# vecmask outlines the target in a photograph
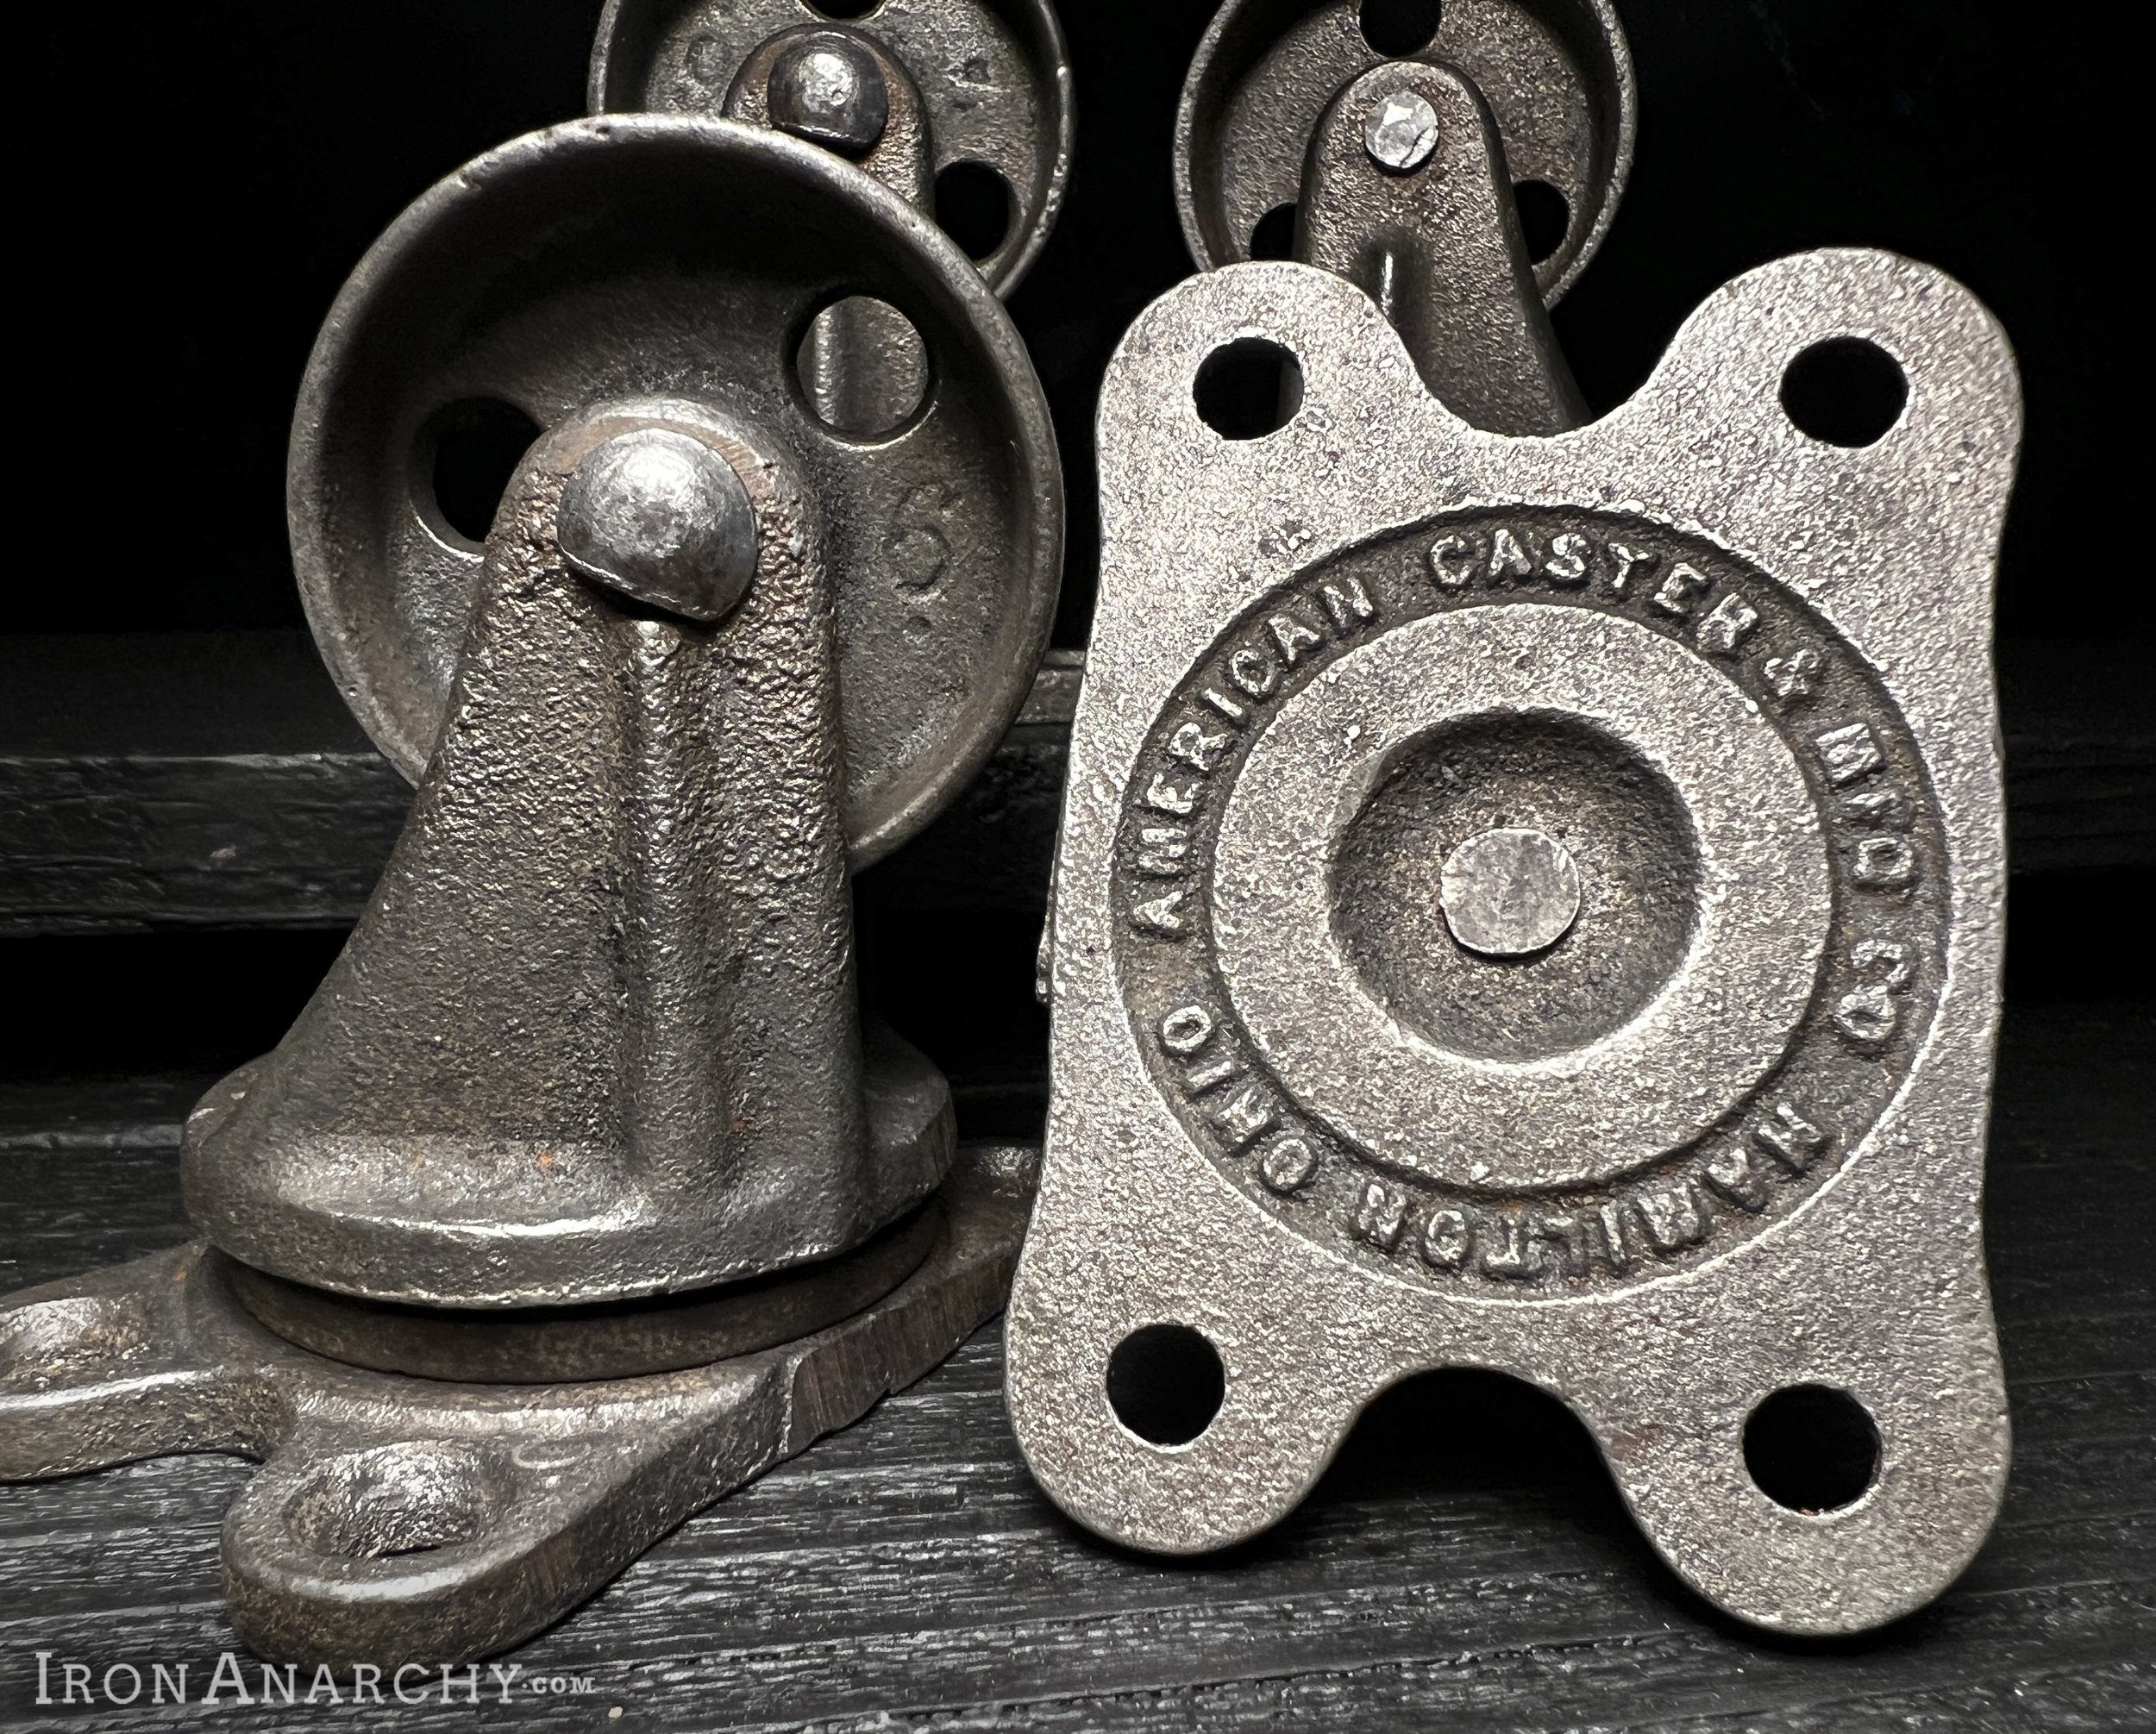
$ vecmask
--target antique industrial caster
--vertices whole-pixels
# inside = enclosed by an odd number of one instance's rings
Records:
[[[172,1450],[236,1450],[267,1460],[227,1520],[223,1559],[235,1624],[265,1654],[306,1660],[462,1660],[515,1643],[572,1608],[684,1517],[924,1373],[1000,1305],[1031,1185],[1024,1152],[954,1149],[949,1088],[930,1061],[857,1011],[848,871],[907,838],[970,778],[1018,708],[1046,637],[1058,573],[1061,491],[1045,408],[1016,334],[969,260],[895,193],[816,144],[730,121],[639,115],[581,122],[518,140],[466,166],[394,223],[344,289],[319,340],[298,402],[289,473],[292,545],[310,621],[338,684],[382,749],[419,783],[411,822],[352,940],[283,1043],[211,1092],[187,1128],[184,1186],[202,1242],[12,1298],[0,1315],[0,1474],[43,1477]],[[877,350],[834,365],[816,334],[830,310],[869,307]],[[490,530],[461,466],[492,441],[511,473]]]
[[[874,6],[817,6],[805,0],[606,0],[589,70],[590,112],[651,111],[729,117],[780,128],[843,153],[933,213],[1000,294],[1008,294],[1037,259],[1061,208],[1074,153],[1074,116],[1069,53],[1050,0],[888,0]]]
[[[1633,400],[1586,427],[1542,316],[1493,113],[1473,78],[1436,59],[1348,70],[1313,124],[1297,220],[1299,260],[1232,265],[1181,284],[1141,316],[1111,366],[1100,406],[1104,573],[1063,816],[1052,938],[1053,1097],[1040,1193],[1008,1317],[1010,1410],[1031,1467],[1061,1506],[1107,1537],[1165,1553],[1219,1549],[1274,1524],[1305,1496],[1365,1404],[1404,1375],[1445,1365],[1499,1368],[1557,1393],[1590,1429],[1642,1530],[1687,1582],[1742,1618],[1799,1634],[1865,1629],[1935,1597],[1983,1542],[2002,1495],[2009,1437],[1981,1245],[1979,1198],[1999,979],[2005,871],[1990,637],[1993,563],[2019,440],[2012,352],[1985,309],[1940,272],[1877,251],[1815,251],[1745,274],[1697,310]],[[1762,1437],[1807,1405],[1852,1424],[1862,1460],[1843,1486],[1807,1497],[1764,1469]],[[1821,419],[1807,394],[1837,367],[1877,389],[1871,426]],[[1148,1407],[1140,1375],[1149,1357],[1181,1380],[1179,1405]]]

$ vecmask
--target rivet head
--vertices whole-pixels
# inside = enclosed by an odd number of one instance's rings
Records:
[[[784,131],[849,156],[863,155],[881,141],[888,122],[888,91],[875,58],[862,42],[842,32],[825,32],[808,36],[789,46],[774,62],[766,87],[771,123]]]
[[[649,427],[617,435],[588,452],[572,473],[564,491],[560,515],[560,545],[568,564],[586,579],[646,604],[700,623],[717,622],[736,606],[749,587],[757,559],[756,523],[749,497],[734,467],[717,451],[688,434]]]
[[[1439,139],[1437,113],[1426,98],[1413,91],[1402,91],[1382,97],[1367,113],[1363,128],[1368,155],[1381,168],[1394,173],[1409,173],[1421,167],[1433,154]]]
[[[1523,957],[1551,946],[1569,930],[1579,914],[1583,891],[1576,864],[1564,845],[1540,830],[1526,829],[1500,829],[1485,831],[1461,843],[1443,864],[1439,898],[1453,936],[1464,947],[1489,956]]]

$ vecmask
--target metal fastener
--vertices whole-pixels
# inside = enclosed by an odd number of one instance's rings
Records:
[[[559,522],[562,554],[578,573],[629,597],[707,623],[724,617],[747,592],[758,557],[755,518],[748,494],[734,468],[719,453],[690,435],[662,428],[647,428],[617,435],[590,452],[572,473],[564,490]]]
[[[1420,95],[1408,91],[1386,96],[1367,111],[1363,124],[1364,143],[1370,159],[1381,168],[1395,173],[1412,173],[1429,160],[1438,142],[1438,118],[1432,105]]]
[[[849,155],[860,155],[873,148],[882,136],[888,120],[888,92],[874,58],[862,44],[843,33],[828,32],[808,37],[790,47],[773,66],[767,88],[772,122],[787,132]]]

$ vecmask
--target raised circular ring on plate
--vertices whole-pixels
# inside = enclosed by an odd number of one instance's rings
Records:
[[[348,704],[387,757],[417,781],[443,717],[485,549],[439,510],[431,440],[473,404],[503,404],[536,429],[607,398],[669,397],[707,403],[749,427],[793,466],[821,509],[821,548],[838,612],[849,833],[856,865],[875,859],[918,829],[977,771],[1018,711],[1048,635],[1060,577],[1061,475],[1045,404],[1021,341],[975,269],[922,215],[829,152],[766,128],[679,116],[628,116],[573,123],[517,140],[475,160],[425,195],[388,229],[346,284],[317,342],[298,398],[287,480],[295,567],[316,639]],[[868,439],[830,428],[802,390],[797,356],[818,313],[849,297],[870,297],[902,312],[926,347],[930,381],[921,405],[895,428]]]
[[[1407,57],[1453,65],[1473,81],[1495,116],[1511,179],[1520,190],[1538,285],[1552,305],[1572,286],[1608,232],[1631,166],[1638,101],[1629,48],[1611,0],[1449,0],[1432,39]],[[1253,236],[1299,199],[1307,147],[1326,104],[1349,81],[1389,59],[1364,37],[1357,0],[1225,0],[1208,27],[1186,78],[1176,124],[1174,170],[1179,216],[1191,255],[1203,270],[1254,257]]]
[[[1827,936],[1829,876],[1818,821],[1790,748],[1722,675],[1664,635],[1622,617],[1551,604],[1520,603],[1434,613],[1357,646],[1282,706],[1252,746],[1224,811],[1213,867],[1213,937],[1222,975],[1245,1026],[1283,1085],[1307,1108],[1382,1161],[1434,1179],[1512,1190],[1594,1185],[1645,1163],[1714,1124],[1777,1059],[1811,996]],[[1338,842],[1370,795],[1419,742],[1456,722],[1554,718],[1600,733],[1676,790],[1697,852],[1692,932],[1685,957],[1649,1005],[1595,1041],[1525,1060],[1457,1054],[1415,1032],[1371,993],[1334,928]]]
[[[1331,556],[1253,600],[1189,666],[1151,723],[1125,793],[1110,871],[1115,966],[1134,1037],[1156,1090],[1199,1149],[1266,1211],[1341,1255],[1412,1279],[1531,1298],[1641,1280],[1695,1263],[1785,1218],[1861,1149],[1907,1074],[1946,973],[1943,831],[1920,753],[1883,684],[1821,615],[1764,572],[1695,534],[1581,507],[1458,510]],[[1526,878],[1521,928],[1467,944],[1445,909],[1445,870],[1466,850],[1495,850]]]
[[[934,172],[941,195],[979,197],[1000,184],[1008,202],[1000,235],[976,255],[978,266],[998,294],[1008,294],[1036,260],[1061,208],[1074,154],[1075,125],[1069,52],[1051,0],[941,0],[927,6],[882,6],[835,27],[863,33],[884,47],[912,78],[930,119]],[[589,73],[587,105],[591,113],[651,111],[716,116],[722,112],[737,72],[758,46],[778,33],[819,20],[798,0],[608,0],[598,29]]]

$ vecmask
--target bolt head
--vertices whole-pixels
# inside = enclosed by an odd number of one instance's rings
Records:
[[[617,435],[588,453],[572,473],[564,491],[559,518],[561,547],[567,563],[583,577],[640,602],[703,623],[720,620],[739,603],[753,579],[757,556],[756,522],[748,492],[731,464],[704,441],[670,429],[648,428]]]
[[[790,45],[772,65],[767,91],[771,123],[784,131],[848,155],[864,155],[881,139],[888,122],[888,91],[875,58],[860,41],[843,33],[824,31]]]
[[[1373,162],[1388,172],[1408,174],[1420,168],[1432,155],[1438,141],[1438,119],[1434,108],[1423,96],[1411,91],[1386,96],[1369,110],[1363,127],[1366,149]]]
[[[1454,937],[1463,945],[1486,956],[1525,957],[1554,944],[1576,923],[1582,904],[1582,886],[1575,860],[1562,843],[1539,829],[1507,828],[1488,830],[1463,842],[1442,865],[1440,901]]]

